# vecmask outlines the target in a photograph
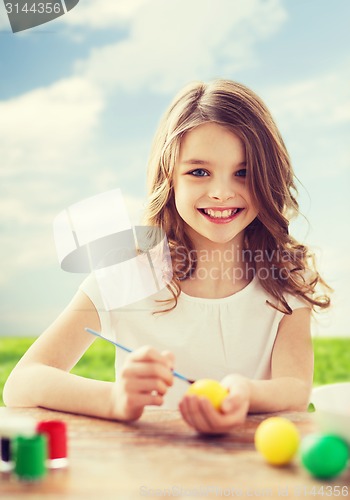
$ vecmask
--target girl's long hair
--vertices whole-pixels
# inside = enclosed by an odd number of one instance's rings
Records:
[[[331,290],[316,269],[314,257],[306,246],[296,241],[288,232],[290,218],[299,214],[295,178],[287,150],[277,127],[267,107],[255,93],[241,84],[226,80],[216,80],[210,83],[195,82],[184,88],[176,97],[162,118],[152,146],[148,169],[148,202],[145,213],[145,224],[162,228],[167,236],[173,263],[173,277],[168,287],[173,296],[168,302],[174,302],[166,311],[176,307],[180,291],[180,281],[190,277],[196,268],[197,262],[193,245],[185,230],[185,224],[178,214],[175,205],[172,179],[181,141],[185,133],[204,123],[217,123],[234,132],[243,141],[246,157],[248,187],[258,209],[258,215],[245,231],[245,244],[261,284],[273,299],[270,305],[287,314],[292,312],[283,294],[288,293],[298,296],[315,307],[326,308],[330,305],[330,299],[326,292]],[[326,293],[316,296],[316,285],[321,285]]]

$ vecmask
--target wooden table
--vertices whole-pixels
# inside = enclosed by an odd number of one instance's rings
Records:
[[[255,430],[260,422],[269,415],[252,415],[229,436],[202,437],[185,425],[178,411],[152,410],[145,412],[140,420],[131,424],[124,424],[88,417],[67,414],[41,409],[11,409],[0,407],[0,418],[5,416],[28,415],[40,420],[47,419],[60,419],[68,423],[69,465],[67,469],[50,471],[44,480],[35,484],[20,483],[12,474],[0,473],[0,499],[30,498],[35,499],[74,499],[121,500],[145,498],[229,498],[233,497],[294,498],[317,498],[334,496],[345,498],[343,494],[337,495],[335,487],[350,486],[350,469],[332,481],[319,481],[310,477],[296,459],[290,465],[278,468],[268,465],[255,450],[253,442]],[[286,413],[281,415],[290,418],[298,427],[302,436],[317,429],[309,413]]]

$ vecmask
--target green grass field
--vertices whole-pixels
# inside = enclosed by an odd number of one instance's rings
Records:
[[[344,381],[350,381],[350,338],[318,338],[314,340],[315,364],[314,385],[319,385]],[[109,381],[114,380],[114,346],[106,342],[95,341],[72,371],[73,373],[90,378],[94,378]],[[0,337],[0,405],[3,405],[2,394],[4,384],[10,372],[20,358],[33,342],[35,338],[14,338]]]

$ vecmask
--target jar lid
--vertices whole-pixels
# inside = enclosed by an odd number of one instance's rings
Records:
[[[28,437],[36,434],[36,427],[37,423],[36,420],[29,417],[13,417],[9,418],[4,418],[0,419],[0,438],[11,438],[19,435]]]

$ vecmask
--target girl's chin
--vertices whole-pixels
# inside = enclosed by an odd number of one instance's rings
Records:
[[[196,244],[204,244],[208,245],[208,244],[220,246],[230,244],[238,244],[242,245],[244,238],[244,232],[230,234],[224,235],[223,234],[219,235],[210,234],[205,232],[201,233],[197,231],[190,227],[188,234],[191,240],[196,247]]]

